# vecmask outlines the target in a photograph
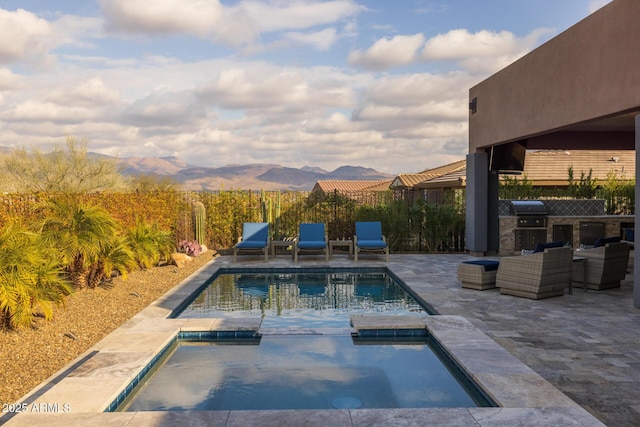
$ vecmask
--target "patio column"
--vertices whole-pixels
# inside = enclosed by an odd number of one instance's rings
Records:
[[[487,153],[483,152],[469,153],[466,158],[466,247],[472,255],[480,256],[497,251],[499,247],[498,214],[498,176],[490,173],[488,165],[489,161]]]
[[[635,178],[636,176],[635,197],[636,202],[635,217],[635,224],[640,224],[640,210],[638,207],[638,202],[640,199],[640,189],[637,182],[638,176],[640,176],[640,115],[635,115],[635,143],[636,163]],[[634,249],[634,268],[633,273],[634,293],[633,291],[634,299],[634,306],[640,309],[640,251],[636,252]]]

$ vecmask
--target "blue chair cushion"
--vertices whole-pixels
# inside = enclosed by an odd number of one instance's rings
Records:
[[[248,249],[258,249],[266,247],[268,243],[268,237],[269,227],[268,223],[243,223],[243,230],[242,241],[236,245],[237,248]]]
[[[254,241],[259,240],[263,240],[266,242],[268,238],[268,223],[243,223],[243,231],[242,240],[249,240]]]
[[[543,251],[546,249],[563,247],[565,242],[561,241],[554,241],[556,242],[542,243],[538,243],[534,249],[533,253],[545,252]]]
[[[356,235],[359,243],[361,241],[382,241],[382,228],[380,222],[355,222]]]
[[[303,249],[322,249],[326,247],[326,244],[324,240],[320,241],[302,241],[298,242],[298,248]]]
[[[367,248],[371,249],[376,248],[386,248],[387,244],[382,240],[362,240],[358,239],[357,244],[358,247],[363,248]]]
[[[465,261],[462,263],[476,265],[480,265],[484,267],[484,271],[493,271],[498,269],[499,265],[499,261],[489,260],[475,260],[471,261]]]
[[[325,234],[325,228],[323,223],[302,223],[299,227],[299,240],[297,245],[299,249],[322,249],[326,247]]]
[[[600,247],[604,246],[609,243],[616,243],[621,241],[621,239],[618,235],[614,237],[604,238],[597,239],[593,247]]]
[[[266,241],[247,240],[243,240],[236,245],[237,248],[246,249],[259,249],[263,248],[267,246],[267,242]]]

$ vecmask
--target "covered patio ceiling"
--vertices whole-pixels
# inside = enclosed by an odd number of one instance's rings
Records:
[[[469,90],[469,153],[467,157],[466,244],[472,254],[487,254],[499,249],[498,208],[498,173],[502,170],[522,170],[522,148],[533,150],[551,149],[558,150],[636,150],[640,145],[640,52],[637,45],[640,38],[640,0],[613,0],[602,8]],[[640,286],[634,286],[634,305],[640,309]],[[640,267],[634,270],[634,282],[640,285]],[[634,254],[635,266],[640,265],[640,251]],[[640,222],[640,210],[636,210],[635,222]],[[640,189],[636,185],[636,200],[640,200]],[[640,162],[636,161],[636,177],[640,169]],[[490,148],[512,143],[498,149]],[[497,167],[491,162],[497,158]]]
[[[527,138],[526,147],[530,149],[603,150],[635,150],[635,116],[640,114],[640,109],[636,109],[585,122],[578,123]]]

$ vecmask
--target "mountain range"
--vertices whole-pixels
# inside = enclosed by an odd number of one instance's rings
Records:
[[[373,169],[359,166],[342,166],[330,172],[317,167],[305,166],[301,168],[286,167],[276,164],[227,165],[219,167],[203,167],[191,165],[174,156],[168,157],[132,157],[119,159],[127,173],[134,175],[147,174],[170,177],[179,183],[184,189],[191,190],[249,189],[282,190],[311,190],[318,180],[391,180],[395,176],[379,172]]]
[[[306,166],[299,168],[286,167],[276,164],[259,164],[229,165],[218,167],[204,167],[191,165],[176,156],[162,157],[135,157],[117,158],[102,154],[89,152],[89,156],[114,159],[122,165],[125,173],[132,175],[156,175],[162,177],[169,177],[178,183],[186,190],[207,190],[214,191],[224,189],[263,190],[311,190],[318,180],[391,180],[395,176],[379,172],[373,169],[359,166],[342,166],[330,172],[318,167]],[[0,155],[12,153],[13,148],[0,145]]]

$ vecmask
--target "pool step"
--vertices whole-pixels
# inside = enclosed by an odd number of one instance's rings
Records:
[[[355,315],[351,317],[351,324],[355,330],[357,335],[364,338],[375,337],[418,337],[427,335],[427,330],[423,319],[429,316],[380,315]]]

